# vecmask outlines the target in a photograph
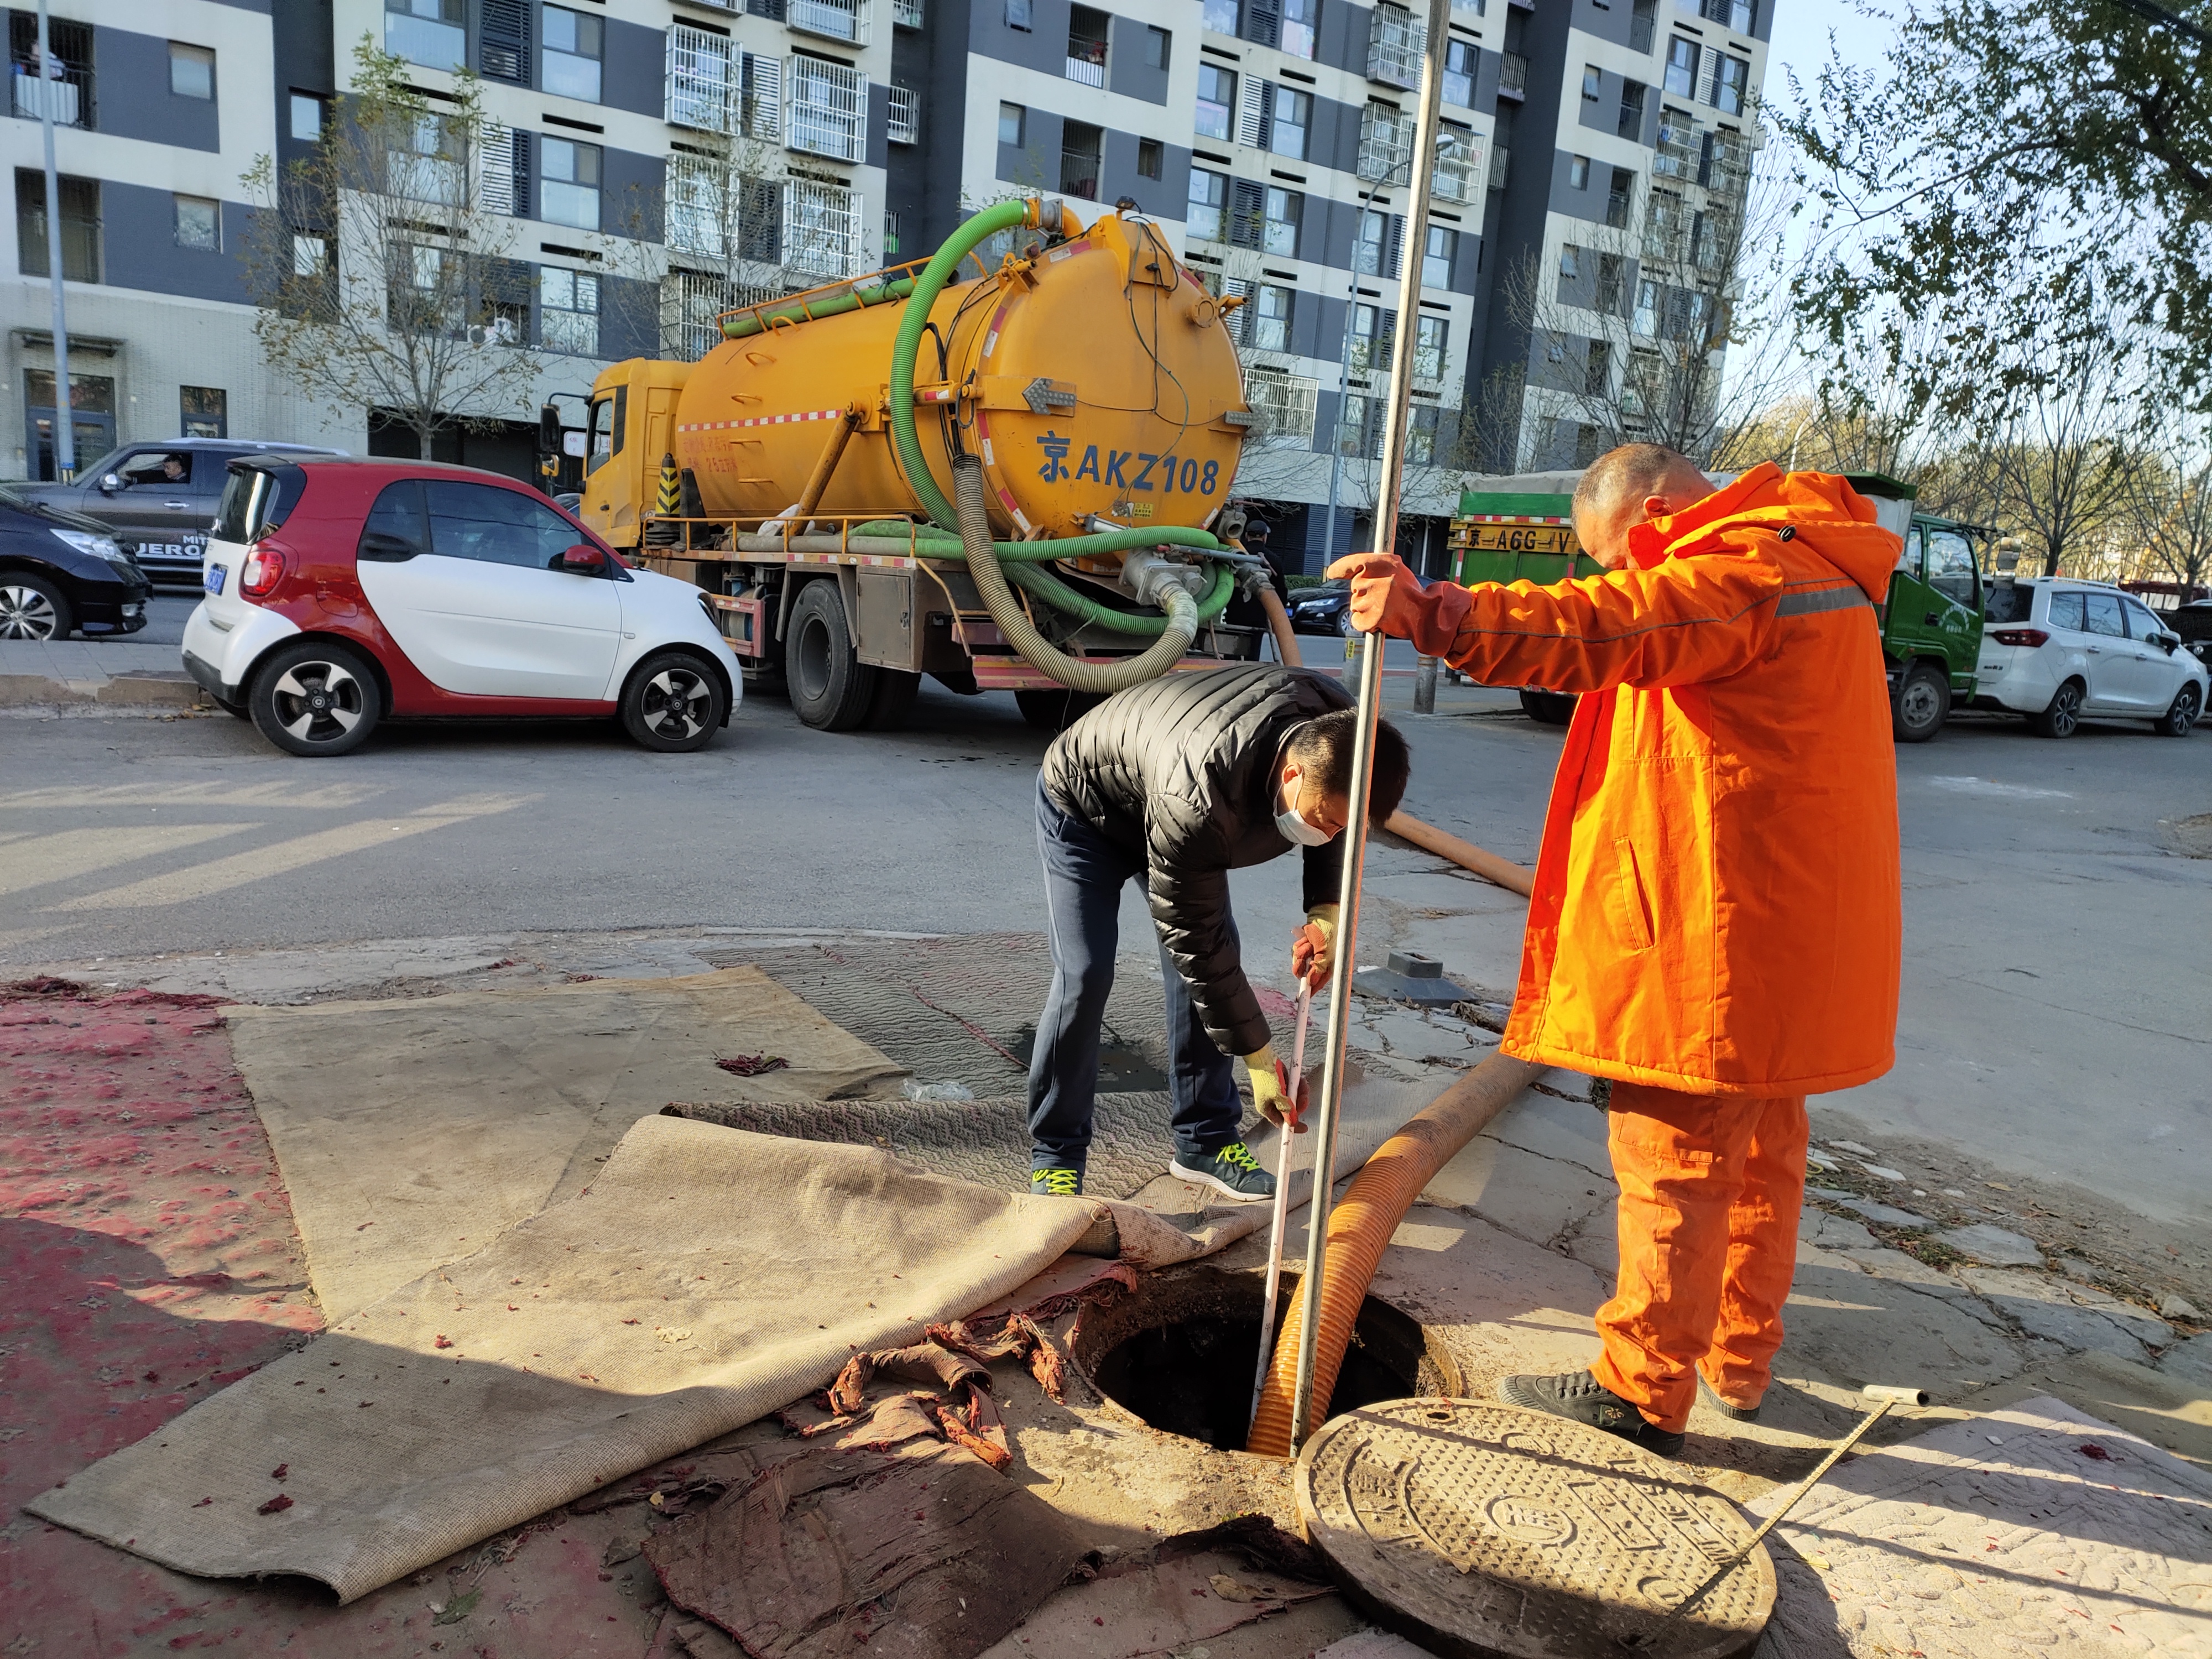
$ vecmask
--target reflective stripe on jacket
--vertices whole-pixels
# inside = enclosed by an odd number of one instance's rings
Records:
[[[1843,479],[1765,465],[1682,512],[1632,531],[1626,568],[1540,589],[1526,583],[1434,588],[1415,642],[1484,683],[1583,693],[1568,733],[1545,823],[1507,1051],[1534,1061],[1691,1092],[1787,1094],[1839,1091],[1881,1075],[1892,1066],[1899,969],[1900,909],[1894,750],[1875,605],[1885,594],[1900,544]]]

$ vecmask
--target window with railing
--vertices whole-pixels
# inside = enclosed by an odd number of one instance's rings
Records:
[[[1507,52],[1501,54],[1499,77],[1499,89],[1502,94],[1519,97],[1525,95],[1529,61],[1524,54]]]
[[[662,284],[660,296],[660,349],[664,356],[683,362],[696,362],[723,342],[717,318],[734,303],[727,280],[715,274],[676,270],[669,271]]]
[[[665,64],[665,118],[670,124],[708,131],[724,132],[731,129],[733,104],[732,45],[728,36],[678,23],[668,30]]]
[[[1462,204],[1472,204],[1476,198],[1481,171],[1482,142],[1470,129],[1447,123],[1443,126],[1432,173],[1432,192],[1437,199]]]
[[[1089,124],[1069,120],[1063,123],[1059,188],[1060,194],[1090,201],[1097,199],[1103,142],[1103,129]]]
[[[1616,136],[1641,143],[1646,109],[1647,86],[1640,82],[1627,80],[1623,82],[1616,125]]]
[[[1086,85],[1103,88],[1105,84],[1110,21],[1106,13],[1082,5],[1071,6],[1065,66],[1065,77]]]
[[[56,125],[88,128],[94,125],[93,31],[89,25],[54,18],[49,18],[48,60],[42,76],[38,55],[36,15],[17,10],[9,15],[12,113],[18,118],[35,120],[49,111]]]
[[[1368,78],[1410,90],[1419,88],[1425,40],[1425,21],[1407,9],[1384,0],[1371,10],[1366,66]]]
[[[1654,176],[1686,179],[1695,178],[1702,160],[1704,148],[1691,117],[1684,112],[1662,106],[1652,166]]]
[[[1317,380],[1257,365],[1249,367],[1245,386],[1246,398],[1256,417],[1251,441],[1260,447],[1268,449],[1305,450],[1312,446],[1320,383]]]
[[[1606,253],[1599,255],[1595,297],[1595,308],[1610,314],[1618,314],[1621,306],[1625,285],[1626,264],[1626,256],[1617,253]]]
[[[787,145],[793,149],[853,163],[865,160],[868,78],[859,70],[817,58],[795,56],[788,61]]]
[[[1646,262],[1670,262],[1680,259],[1686,252],[1685,241],[1687,222],[1683,200],[1679,192],[1654,187],[1650,194],[1645,217],[1641,256]]]
[[[1656,0],[1633,0],[1630,43],[1632,51],[1639,53],[1648,53],[1653,46],[1656,33]]]
[[[919,143],[921,137],[920,95],[914,88],[895,84],[888,88],[887,136],[889,142],[908,145]]]
[[[1595,398],[1605,396],[1610,386],[1612,354],[1610,343],[1603,339],[1592,338],[1586,341],[1583,388],[1584,395]]]
[[[867,42],[868,0],[787,0],[785,21],[793,29],[857,46]]]
[[[1493,144],[1491,150],[1486,184],[1489,190],[1503,190],[1506,186],[1510,168],[1510,148],[1502,144]]]
[[[895,26],[918,30],[925,27],[927,20],[925,0],[892,0],[892,16]]]
[[[675,150],[669,156],[665,188],[665,209],[664,235],[669,251],[719,259],[727,254],[732,213],[725,169],[714,157]]]
[[[1405,164],[1414,135],[1414,117],[1409,112],[1370,100],[1363,110],[1359,147],[1356,162],[1358,178],[1371,183],[1389,181]]]
[[[1607,205],[1605,222],[1611,228],[1626,228],[1632,214],[1636,175],[1629,170],[1614,167],[1612,175]]]
[[[795,178],[784,185],[784,261],[796,270],[832,280],[864,273],[866,267],[861,227],[861,198],[858,192],[847,187]]]

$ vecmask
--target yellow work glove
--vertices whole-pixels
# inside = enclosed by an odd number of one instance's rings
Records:
[[[1326,987],[1334,967],[1340,907],[1332,902],[1316,906],[1308,912],[1307,922],[1293,934],[1292,964],[1294,974],[1304,976],[1311,989],[1317,991]]]
[[[1269,1123],[1280,1126],[1287,1120],[1299,1133],[1304,1130],[1298,1120],[1303,1109],[1303,1100],[1293,1101],[1286,1068],[1276,1059],[1270,1043],[1254,1054],[1243,1056],[1250,1078],[1255,1108]]]

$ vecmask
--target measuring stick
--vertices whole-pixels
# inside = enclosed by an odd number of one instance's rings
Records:
[[[1868,1385],[1862,1391],[1864,1397],[1880,1401],[1795,1489],[1786,1501],[1755,1530],[1751,1538],[1729,1559],[1722,1564],[1682,1602],[1669,1612],[1662,1624],[1686,1615],[1756,1549],[1766,1534],[1780,1522],[1826,1474],[1893,1407],[1900,1404],[1926,1406],[1929,1397],[1924,1390],[1893,1385]]]
[[[1275,1317],[1277,1310],[1289,1203],[1290,1180],[1296,1117],[1288,1118],[1279,1129],[1280,1153],[1272,1211],[1270,1241],[1251,1415],[1255,1418],[1273,1354]],[[1292,1055],[1285,1093],[1293,1113],[1303,1114],[1304,1063],[1312,997],[1310,981],[1301,975]]]

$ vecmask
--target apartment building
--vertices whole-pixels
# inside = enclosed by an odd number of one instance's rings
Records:
[[[1462,472],[1571,465],[1613,429],[1589,415],[1598,397],[1632,435],[1638,396],[1668,345],[1723,303],[1733,248],[1773,0],[1455,0],[1419,292],[1399,291],[1425,14],[1384,0],[52,0],[63,226],[79,447],[200,430],[413,453],[386,414],[312,399],[263,365],[239,248],[255,207],[241,181],[258,155],[301,156],[349,92],[356,45],[364,39],[408,61],[410,80],[434,105],[475,75],[486,124],[468,199],[503,218],[503,296],[487,311],[491,345],[526,345],[543,366],[530,398],[582,391],[603,363],[632,354],[701,354],[726,306],[926,256],[968,212],[1017,194],[1060,196],[1087,216],[1122,203],[1158,220],[1194,269],[1245,303],[1232,314],[1261,424],[1238,477],[1240,494],[1270,504],[1278,557],[1314,567],[1334,548],[1355,545],[1374,493],[1382,397],[1397,331],[1413,329],[1417,353],[1408,507],[1416,518],[1448,515]],[[9,394],[0,401],[0,441],[21,473],[40,471],[53,395],[33,15],[10,12],[16,260],[1,264]],[[527,466],[526,424],[459,437],[449,453],[517,471]],[[328,257],[303,225],[301,259]]]

